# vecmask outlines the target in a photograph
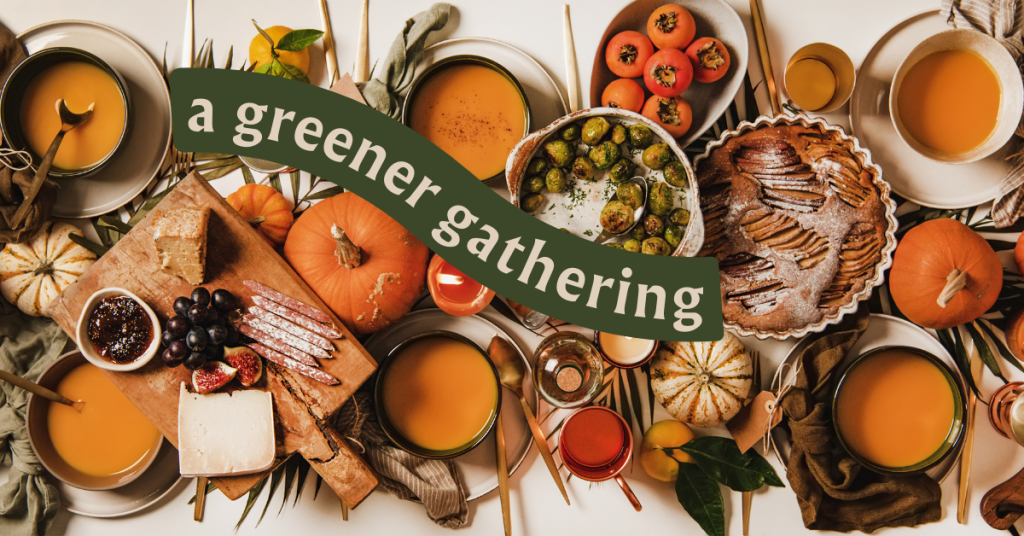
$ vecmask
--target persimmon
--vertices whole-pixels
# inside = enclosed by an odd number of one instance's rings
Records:
[[[653,94],[664,97],[674,97],[684,92],[691,84],[693,77],[693,68],[689,59],[682,51],[675,49],[662,49],[652,55],[645,65],[643,71],[645,85]]]
[[[688,132],[692,123],[692,109],[688,102],[681,97],[664,98],[656,95],[648,99],[644,105],[641,114],[659,124],[675,138],[680,138]]]
[[[605,89],[602,94],[601,105],[607,107],[613,107],[627,110],[639,113],[644,104],[644,89],[634,80],[626,78],[622,78],[611,82]]]
[[[684,8],[676,4],[667,4],[655,10],[648,19],[647,28],[647,33],[654,46],[660,49],[672,48],[681,50],[686,48],[694,39],[696,32],[696,23],[691,13]]]
[[[703,83],[709,83],[717,81],[726,75],[731,64],[731,59],[728,50],[722,42],[714,38],[706,37],[694,40],[685,51],[686,56],[691,60],[693,71],[693,76],[696,81]]]
[[[606,63],[614,75],[624,78],[636,78],[642,76],[644,66],[649,58],[654,54],[654,47],[649,38],[636,31],[622,31],[611,38],[606,48]]]

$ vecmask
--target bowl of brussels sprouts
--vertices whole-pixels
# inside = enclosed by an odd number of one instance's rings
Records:
[[[505,172],[512,203],[544,222],[587,240],[603,243],[607,246],[645,254],[693,256],[700,250],[704,237],[704,227],[699,205],[699,192],[692,166],[682,149],[663,128],[639,114],[616,108],[593,108],[564,116],[520,141],[508,158]],[[638,187],[634,178],[645,180],[647,188]]]

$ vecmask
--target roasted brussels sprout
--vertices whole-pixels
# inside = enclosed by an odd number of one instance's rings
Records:
[[[645,165],[651,169],[656,170],[662,170],[668,162],[672,160],[672,152],[668,145],[664,143],[658,143],[650,146],[645,149],[642,154],[642,160]]]
[[[529,178],[524,181],[523,185],[524,191],[531,193],[536,193],[540,192],[544,189],[545,185],[545,181],[544,177],[535,176]]]
[[[639,253],[641,250],[641,241],[634,238],[631,238],[626,240],[623,244],[623,249],[630,252]]]
[[[569,141],[575,141],[581,139],[581,129],[579,125],[572,123],[567,126],[561,130],[559,134],[562,140]]]
[[[663,239],[659,237],[650,237],[643,241],[641,248],[642,254],[669,256],[672,250],[669,244]]]
[[[677,226],[684,227],[688,224],[690,219],[690,215],[689,211],[683,208],[677,208],[672,210],[669,217],[670,222]]]
[[[653,214],[648,214],[642,219],[642,224],[647,236],[661,236],[664,234],[665,226],[664,220]]]
[[[546,186],[549,191],[553,193],[560,193],[565,189],[566,183],[566,179],[564,171],[559,168],[552,168],[547,173],[545,179]]]
[[[639,208],[643,205],[643,191],[638,185],[631,181],[620,183],[616,190],[616,197],[624,204],[635,210]]]
[[[605,141],[591,148],[588,154],[589,158],[597,169],[604,170],[610,169],[622,156],[621,151],[618,145],[610,141]]]
[[[611,128],[611,124],[603,117],[592,117],[586,121],[582,129],[581,138],[584,143],[592,146],[598,144],[608,132]]]
[[[544,153],[547,160],[550,164],[556,167],[565,167],[569,165],[574,155],[574,150],[565,140],[551,140],[544,144]]]
[[[595,180],[597,172],[595,165],[587,156],[579,156],[572,162],[572,173],[578,178],[590,181]]]
[[[602,226],[607,232],[615,234],[625,232],[634,222],[634,210],[618,200],[613,200],[608,202],[602,210],[600,218],[600,222]]]
[[[611,141],[617,144],[621,144],[625,142],[627,138],[627,132],[626,127],[621,124],[615,124],[611,130]]]
[[[546,161],[542,158],[538,157],[534,157],[528,165],[526,173],[527,176],[531,176],[542,175],[548,166]]]
[[[521,204],[522,209],[528,212],[533,212],[540,208],[544,201],[544,199],[542,195],[538,193],[532,193],[522,197]]]
[[[663,174],[666,182],[675,187],[682,188],[688,186],[686,169],[682,162],[675,160],[666,164],[663,169]]]
[[[630,237],[641,242],[648,237],[643,225],[637,225],[629,233]]]
[[[667,216],[671,213],[673,206],[673,198],[674,192],[673,188],[666,183],[662,182],[655,182],[649,186],[648,209],[654,214],[660,216]]]
[[[625,157],[618,160],[612,167],[609,172],[610,178],[613,182],[619,183],[627,180],[634,176],[636,168],[635,163],[627,157]]]
[[[653,137],[653,133],[646,125],[640,124],[634,124],[628,128],[628,136],[630,144],[633,148],[643,149],[647,147],[652,143]]]
[[[683,237],[683,230],[679,227],[670,223],[665,225],[664,237],[665,241],[671,246],[673,250],[679,245]]]
[[[604,245],[615,249],[623,250],[625,249],[623,245],[617,243],[611,242],[609,242]]]

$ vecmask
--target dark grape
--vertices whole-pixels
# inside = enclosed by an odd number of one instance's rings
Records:
[[[199,352],[193,352],[185,359],[184,364],[185,368],[191,370],[195,370],[203,366],[207,362],[207,357],[203,353]]]
[[[235,298],[230,292],[224,289],[216,289],[212,295],[212,303],[214,307],[220,311],[225,312],[229,311],[235,308]]]
[[[208,336],[206,330],[198,326],[192,328],[188,333],[186,339],[186,343],[189,348],[194,351],[201,351],[208,345]]]
[[[192,301],[198,304],[205,306],[210,304],[211,298],[211,294],[207,289],[202,287],[198,287],[191,292],[191,297]]]
[[[185,317],[181,315],[176,315],[167,321],[165,328],[166,332],[171,333],[174,339],[178,339],[183,338],[191,327],[191,325]]]
[[[224,315],[220,314],[213,306],[207,306],[209,313],[210,317],[207,323],[207,327],[214,325],[219,325],[223,326],[225,323]]]
[[[161,339],[162,344],[166,347],[170,345],[177,337],[173,336],[170,332],[166,330],[162,332]]]
[[[193,304],[192,300],[187,297],[179,297],[174,301],[173,306],[174,311],[179,315],[186,316],[189,309]]]
[[[208,361],[213,360],[219,360],[223,359],[224,355],[224,349],[222,345],[208,345],[203,353],[207,358]]]
[[[172,355],[176,358],[183,359],[187,357],[190,351],[185,341],[180,339],[174,341],[170,344],[168,348]]]
[[[184,357],[176,357],[169,348],[162,353],[161,358],[163,362],[167,367],[174,368],[182,364]]]
[[[204,326],[208,324],[211,318],[211,314],[212,309],[210,307],[203,305],[197,303],[190,308],[188,312],[188,318],[194,326]]]
[[[209,342],[215,345],[223,344],[227,338],[227,330],[225,326],[221,325],[212,325],[207,328],[207,333],[209,338]]]
[[[239,332],[234,328],[230,326],[226,326],[227,334],[224,344],[227,346],[234,346],[238,344],[239,340]]]

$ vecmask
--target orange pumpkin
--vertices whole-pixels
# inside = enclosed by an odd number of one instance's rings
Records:
[[[382,211],[353,193],[346,192],[313,205],[298,218],[284,246],[284,254],[289,263],[352,332],[358,335],[373,333],[390,325],[409,312],[424,290],[429,249],[411,233]]]
[[[1005,334],[1008,349],[1019,359],[1024,360],[1024,308],[1012,312],[1007,320]]]
[[[995,302],[1001,290],[1003,273],[1001,263],[991,246],[977,233],[956,219],[938,218],[918,225],[906,233],[896,249],[889,278],[890,291],[895,304],[911,321],[926,328],[945,329],[973,321],[986,312]]]
[[[1024,232],[1018,238],[1014,252],[1014,259],[1019,273],[1024,275]]]
[[[271,186],[255,184],[246,184],[227,197],[227,202],[244,218],[269,242],[276,247],[283,244],[293,223],[294,218],[290,204],[283,195]]]

